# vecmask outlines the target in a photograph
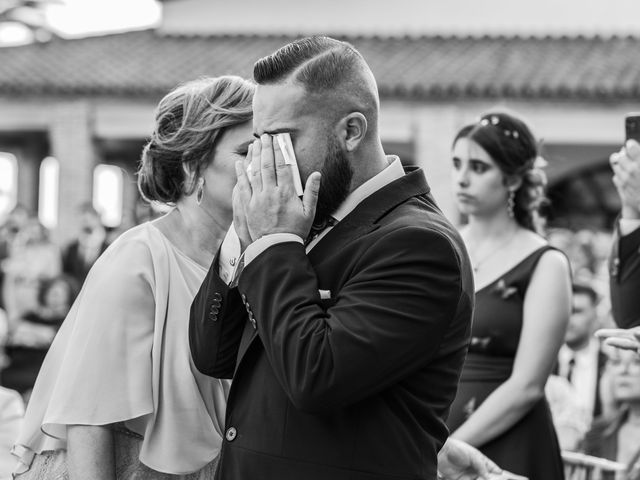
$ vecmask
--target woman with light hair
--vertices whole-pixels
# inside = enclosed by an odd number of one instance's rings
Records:
[[[24,428],[13,451],[20,459],[17,479],[212,479],[222,437],[228,383],[199,373],[191,361],[188,336],[188,313],[193,299],[232,220],[232,193],[235,182],[234,162],[244,159],[252,139],[251,108],[254,86],[237,76],[200,79],[180,86],[161,100],[157,110],[155,128],[143,152],[138,177],[139,192],[148,200],[174,207],[164,216],[126,231],[103,253],[89,273],[81,291],[51,347],[40,372],[27,409]]]

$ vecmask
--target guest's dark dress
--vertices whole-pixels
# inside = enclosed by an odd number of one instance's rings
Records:
[[[455,431],[484,400],[498,387],[510,377],[523,324],[523,304],[526,291],[535,268],[541,256],[552,247],[545,246],[537,250],[495,281],[477,292],[472,331],[472,340],[462,374],[458,392],[447,423],[451,431]],[[504,469],[527,477],[531,480],[556,480],[564,478],[562,459],[549,408],[546,399],[542,399],[518,422],[507,431],[482,446],[480,450]]]

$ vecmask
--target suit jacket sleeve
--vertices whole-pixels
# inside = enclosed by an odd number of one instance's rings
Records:
[[[441,234],[421,227],[404,227],[388,233],[355,259],[349,259],[345,267],[350,273],[344,285],[333,293],[335,302],[328,310],[323,307],[318,290],[328,288],[320,284],[301,244],[285,243],[271,247],[246,267],[240,279],[239,286],[255,316],[259,335],[270,363],[281,385],[294,405],[301,410],[313,412],[345,407],[400,382],[402,378],[426,366],[439,349],[443,338],[454,319],[465,315],[465,328],[469,327],[472,299],[462,291],[461,260],[448,238]],[[455,348],[464,348],[468,338],[464,330]]]
[[[628,328],[640,325],[640,227],[629,234],[621,237],[616,229],[610,264],[610,291],[613,317],[616,323],[623,328]]]
[[[204,281],[194,299],[191,306],[189,324],[189,341],[191,353],[195,366],[204,374],[218,378],[232,378],[235,367],[237,354],[244,326],[246,322],[246,313],[237,288],[230,288],[220,277],[218,273],[218,256],[216,256]]]

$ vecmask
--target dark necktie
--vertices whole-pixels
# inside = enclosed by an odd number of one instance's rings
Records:
[[[574,370],[575,364],[575,356],[573,356],[569,359],[568,366],[567,375],[567,379],[569,383],[572,383],[572,378]]]
[[[307,246],[314,240],[326,229],[332,227],[338,222],[334,217],[329,217],[321,222],[313,224],[309,234],[305,242],[305,247]]]

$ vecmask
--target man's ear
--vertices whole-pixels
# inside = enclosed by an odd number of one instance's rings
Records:
[[[346,151],[351,152],[355,151],[366,136],[368,126],[366,118],[361,112],[352,112],[341,119],[338,126],[339,132],[339,137],[344,143]]]

